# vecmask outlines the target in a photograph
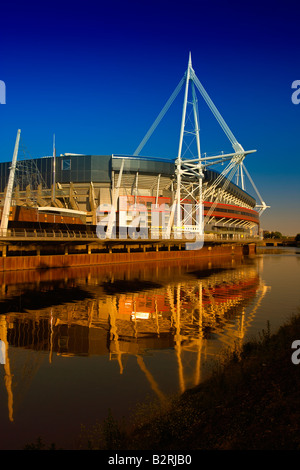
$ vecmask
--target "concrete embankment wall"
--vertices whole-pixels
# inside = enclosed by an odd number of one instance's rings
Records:
[[[188,251],[184,249],[175,251],[141,251],[126,253],[99,253],[63,254],[23,256],[4,256],[0,257],[0,272],[7,271],[56,268],[115,264],[126,263],[140,263],[150,261],[155,261],[181,259],[193,259],[205,257],[210,257],[226,255],[248,255],[255,254],[256,250],[255,244],[235,245],[227,244],[229,245],[217,245],[205,246],[201,249]]]

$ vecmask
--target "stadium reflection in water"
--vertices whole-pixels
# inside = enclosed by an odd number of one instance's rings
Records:
[[[76,416],[77,407],[89,400],[94,411],[92,416],[100,419],[115,402],[118,412],[122,414],[137,401],[151,397],[164,401],[167,395],[181,392],[201,382],[211,370],[210,360],[216,359],[227,348],[237,347],[243,341],[261,301],[268,289],[260,277],[257,259],[223,258],[193,262],[173,261],[166,264],[157,263],[138,266],[133,264],[121,266],[90,267],[78,269],[20,272],[2,274],[2,286],[0,326],[0,338],[5,346],[5,362],[2,366],[0,390],[6,389],[8,422],[18,421],[25,395],[44,393],[47,370],[44,365],[58,368],[57,376],[51,371],[51,385],[55,381],[64,395],[69,394],[73,398],[63,404],[65,408],[70,408],[71,421],[67,427],[78,430],[85,418],[91,422],[90,410]],[[51,401],[57,399],[48,383],[48,393],[43,404],[31,401],[31,423],[23,442],[48,432],[47,413],[53,413]],[[68,390],[68,359],[73,371],[75,357],[78,361],[78,385],[70,381]],[[94,357],[103,357],[105,364],[101,370],[87,367],[87,362]],[[42,407],[44,429],[39,429],[34,417],[38,407]],[[64,358],[63,366],[66,376],[62,378],[60,358]],[[83,367],[89,378],[84,380],[80,372]],[[152,362],[147,361],[147,357],[152,357]]]

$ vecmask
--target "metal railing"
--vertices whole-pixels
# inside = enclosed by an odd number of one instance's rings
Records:
[[[40,230],[18,229],[8,229],[5,234],[0,234],[0,238],[9,239],[20,238],[41,239],[39,238],[47,239],[51,238],[58,239],[68,239],[73,238],[83,239],[98,238],[96,233],[92,232],[82,231],[79,232],[67,230],[56,230],[58,231],[53,230],[49,231],[50,230]]]
[[[86,240],[91,239],[106,242],[110,240],[107,238],[99,238],[96,232],[84,231],[58,230],[31,230],[23,228],[25,229],[7,229],[4,233],[0,234],[0,239],[10,239],[10,240],[23,238],[24,239],[50,239],[71,240],[69,239]],[[230,234],[218,233],[220,234],[205,234],[204,239],[206,241],[238,242],[260,241],[262,237],[256,236],[247,236],[247,234],[234,234],[233,236]],[[138,238],[135,240],[129,237],[128,239],[118,239],[118,237],[112,240],[122,242],[126,241],[147,242],[169,241],[163,238],[154,240]],[[175,239],[170,240],[175,242],[180,240]]]

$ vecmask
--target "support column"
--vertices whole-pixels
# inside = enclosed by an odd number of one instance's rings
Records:
[[[0,232],[2,236],[6,236],[7,232],[12,197],[14,181],[16,168],[17,158],[19,146],[20,135],[21,131],[18,129],[17,136],[14,151],[12,162],[10,169],[9,177],[8,182],[6,193],[2,215],[0,228]]]
[[[122,161],[121,166],[118,177],[117,186],[113,191],[112,210],[111,210],[108,218],[108,222],[106,234],[106,238],[111,238],[113,229],[115,222],[116,212],[118,207],[119,193],[121,185],[122,177],[125,161],[123,158]]]

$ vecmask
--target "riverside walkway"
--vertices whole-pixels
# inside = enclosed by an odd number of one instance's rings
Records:
[[[218,256],[247,255],[255,254],[258,239],[250,238],[230,239],[208,234],[204,238],[204,242],[197,247],[196,243],[192,240],[182,239],[145,239],[140,238],[136,239],[100,239],[95,231],[42,231],[24,229],[7,231],[6,236],[0,237],[0,272],[18,270],[54,268],[110,264],[155,262],[166,260],[184,259],[189,260],[201,257],[214,257]]]
[[[57,242],[66,242],[66,241],[86,244],[88,242],[92,242],[102,244],[125,244],[135,244],[140,243],[145,244],[188,243],[192,243],[193,239],[186,237],[179,238],[174,236],[169,239],[161,237],[159,238],[119,238],[99,238],[95,231],[49,230],[9,229],[4,236],[0,234],[0,242],[4,243],[25,242],[33,243],[38,242],[52,241]],[[259,237],[249,237],[237,236],[231,237],[226,234],[204,234],[204,242],[219,243],[262,243]]]

